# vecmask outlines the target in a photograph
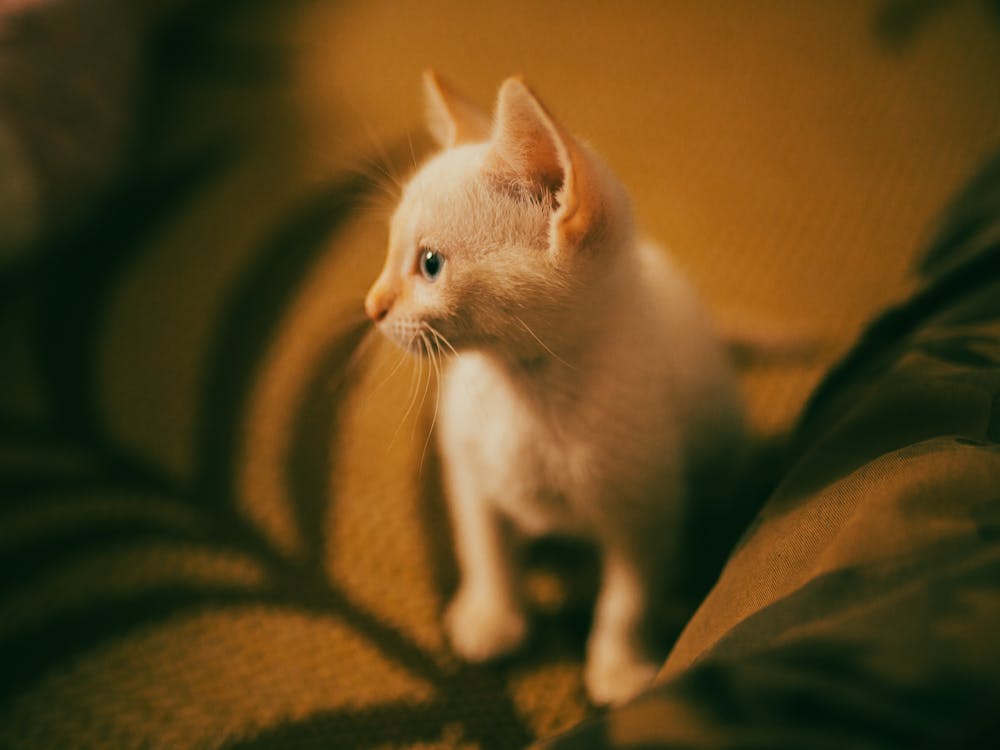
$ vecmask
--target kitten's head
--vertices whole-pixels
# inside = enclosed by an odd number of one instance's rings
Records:
[[[387,337],[414,353],[432,347],[474,348],[497,350],[521,358],[539,354],[542,337],[550,344],[562,338],[559,329],[585,306],[589,282],[608,261],[607,246],[619,244],[631,228],[624,192],[592,153],[562,129],[523,82],[511,77],[500,87],[494,122],[429,72],[424,76],[430,130],[442,148],[408,181],[390,225],[388,253],[383,270],[366,297],[365,311]]]

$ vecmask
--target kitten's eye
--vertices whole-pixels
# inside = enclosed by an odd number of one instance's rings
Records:
[[[434,281],[439,274],[444,264],[444,259],[442,255],[436,251],[422,248],[419,260],[420,271],[428,281]]]

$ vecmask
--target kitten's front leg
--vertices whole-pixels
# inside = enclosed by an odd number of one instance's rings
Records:
[[[597,704],[617,704],[632,698],[652,682],[661,663],[652,657],[647,640],[649,635],[651,611],[654,599],[656,565],[650,560],[644,560],[635,548],[604,547],[603,552],[602,588],[597,602],[593,628],[588,642],[585,681],[590,698]]]
[[[444,621],[446,633],[455,652],[469,662],[483,662],[509,654],[522,644],[527,634],[527,620],[518,586],[518,578],[512,541],[499,512],[488,500],[474,491],[472,476],[453,477],[452,491],[449,495],[460,574],[459,590],[446,610]]]

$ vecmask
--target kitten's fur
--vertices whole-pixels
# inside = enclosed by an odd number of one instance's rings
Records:
[[[631,697],[655,676],[661,655],[651,653],[645,636],[662,580],[677,562],[681,521],[692,498],[690,480],[694,467],[736,465],[744,447],[741,405],[724,352],[694,291],[661,249],[637,236],[627,193],[597,156],[560,126],[522,81],[511,77],[501,85],[493,123],[429,72],[425,77],[431,131],[443,147],[409,180],[391,223],[387,261],[366,299],[366,310],[386,336],[410,351],[456,349],[444,376],[438,432],[462,581],[444,619],[454,651],[471,662],[496,658],[520,646],[528,631],[507,524],[533,535],[552,532],[580,535],[597,543],[602,558],[602,584],[587,650],[586,686],[594,702],[617,702]],[[419,272],[419,257],[430,248],[445,258],[440,274],[430,281]]]

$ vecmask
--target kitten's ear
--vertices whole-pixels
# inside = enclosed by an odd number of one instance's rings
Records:
[[[577,248],[589,237],[600,231],[604,221],[603,200],[591,158],[581,145],[559,125],[525,83],[518,78],[509,78],[502,84],[499,92],[493,134],[493,144],[488,160],[489,168],[503,178],[530,183],[534,188],[549,191],[554,197],[557,207],[554,217],[553,240],[558,249]]]
[[[423,78],[426,106],[427,125],[431,134],[440,146],[447,148],[466,143],[488,140],[491,125],[489,117],[477,107],[466,99],[445,82],[432,70],[424,70]]]

